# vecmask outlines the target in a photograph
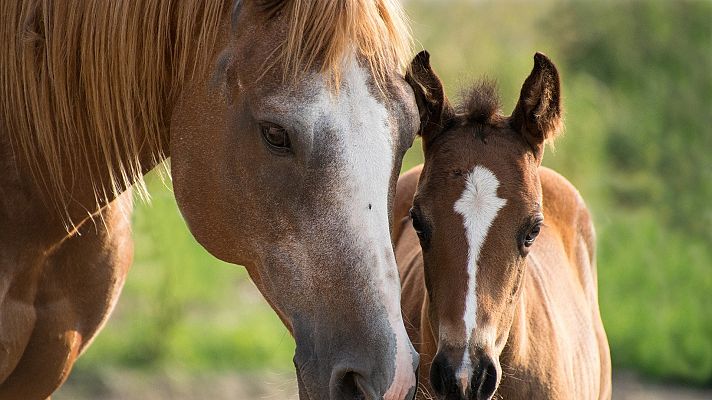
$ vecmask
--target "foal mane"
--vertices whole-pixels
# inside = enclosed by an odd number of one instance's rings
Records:
[[[332,85],[337,88],[341,78],[341,69],[344,60],[352,50],[366,63],[374,77],[378,86],[382,88],[387,79],[387,75],[395,69],[403,71],[411,56],[411,34],[404,11],[397,0],[263,0],[262,4],[265,10],[273,15],[283,12],[289,24],[286,43],[282,44],[281,57],[285,79],[297,80],[315,65],[330,76]]]
[[[459,112],[465,119],[468,123],[476,123],[486,125],[491,125],[500,121],[503,117],[501,113],[501,101],[498,92],[497,86],[494,80],[483,78],[475,83],[464,92],[459,107]]]
[[[488,78],[482,78],[464,90],[456,109],[459,120],[467,124],[482,126],[502,127],[507,118],[502,112],[502,106],[496,81]],[[561,129],[558,125],[552,132],[550,136],[546,138],[545,143],[554,148],[554,140],[559,134]]]
[[[84,180],[92,183],[97,206],[137,181],[144,191],[139,153],[151,154],[157,164],[164,159],[162,133],[167,132],[169,113],[167,105],[179,92],[181,83],[207,65],[218,31],[223,12],[229,9],[229,0],[181,1],[171,2],[159,0],[81,0],[68,4],[43,0],[14,0],[0,2],[0,123],[8,132],[14,153],[26,159],[36,180],[52,196],[48,201],[66,216],[73,186]],[[91,165],[106,172],[111,180],[108,186],[92,173]]]

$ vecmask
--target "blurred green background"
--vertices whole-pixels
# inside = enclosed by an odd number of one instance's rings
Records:
[[[712,386],[712,131],[712,1],[529,2],[447,1],[407,1],[405,5],[413,24],[417,50],[427,48],[451,98],[479,76],[486,75],[498,81],[506,114],[512,110],[535,51],[547,53],[561,69],[567,132],[545,156],[544,164],[557,169],[577,186],[593,211],[598,234],[599,299],[615,368],[635,371],[650,379],[702,386]],[[98,377],[106,370],[179,371],[190,374],[292,370],[293,340],[253,287],[242,268],[217,261],[194,242],[180,216],[170,191],[154,173],[148,179],[153,199],[151,204],[137,204],[134,220],[135,262],[117,309],[105,329],[76,366],[72,381]],[[418,141],[405,159],[404,171],[422,160]]]

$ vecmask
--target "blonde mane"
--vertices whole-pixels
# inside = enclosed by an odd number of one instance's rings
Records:
[[[344,59],[350,52],[355,51],[360,59],[365,61],[380,87],[387,79],[387,75],[395,69],[403,71],[411,56],[411,34],[404,11],[396,0],[289,0],[285,1],[268,1],[267,8],[273,12],[280,11],[286,13],[286,19],[289,23],[287,40],[282,50],[283,70],[287,78],[298,79],[303,72],[308,71],[319,61],[321,71],[329,74],[337,88],[341,78],[341,69]]]
[[[169,115],[166,105],[179,89],[179,84],[200,68],[211,52],[224,8],[223,1],[193,1],[129,0],[119,1],[85,0],[68,4],[43,0],[14,0],[1,2],[0,53],[0,123],[8,131],[15,154],[25,158],[39,184],[52,194],[51,202],[66,213],[74,185],[84,180],[93,183],[97,205],[103,204],[123,189],[137,182],[142,186],[143,169],[138,154],[153,154],[155,164],[165,159],[161,132],[166,132]],[[109,188],[93,175],[91,165],[105,167],[111,182]]]
[[[97,206],[104,204],[125,188],[137,183],[141,189],[146,165],[141,165],[140,154],[151,154],[155,164],[165,159],[163,138],[169,127],[169,105],[181,90],[181,84],[194,73],[200,73],[209,63],[222,17],[231,10],[230,1],[96,0],[78,0],[71,5],[47,0],[14,0],[0,2],[0,125],[8,132],[14,153],[27,161],[37,182],[52,195],[50,201],[66,215],[74,186],[81,182],[92,182]],[[385,82],[387,74],[395,68],[404,68],[410,53],[410,34],[402,8],[393,0],[261,0],[265,12],[284,12],[289,24],[287,41],[280,47],[284,73],[295,78],[319,63],[322,71],[330,72],[335,82],[339,81],[344,57],[353,49],[368,64],[377,82]],[[93,175],[96,170],[107,171],[108,183]]]

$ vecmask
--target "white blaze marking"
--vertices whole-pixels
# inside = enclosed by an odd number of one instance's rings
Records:
[[[466,383],[461,387],[465,390],[471,374],[471,362],[469,354],[469,346],[472,333],[475,328],[477,307],[476,298],[476,277],[480,252],[492,223],[496,217],[500,209],[506,204],[506,200],[497,197],[497,190],[499,186],[499,181],[491,171],[481,166],[477,166],[466,176],[466,186],[460,198],[454,205],[454,210],[463,216],[465,229],[468,245],[467,274],[468,278],[463,319],[466,331],[466,339],[462,363],[456,375],[460,379]]]
[[[330,120],[338,131],[338,139],[341,143],[344,158],[342,168],[343,179],[342,206],[351,231],[356,237],[348,237],[344,240],[361,242],[356,247],[375,253],[378,259],[372,261],[378,270],[370,273],[381,294],[389,323],[396,339],[395,372],[392,383],[384,395],[384,400],[402,400],[416,384],[410,341],[405,330],[400,308],[400,291],[395,257],[392,251],[388,215],[388,191],[394,159],[392,135],[387,108],[370,93],[367,81],[369,74],[352,59],[344,69],[343,85],[338,95],[333,95],[325,91],[320,97],[329,104],[322,104],[322,110],[328,110]]]

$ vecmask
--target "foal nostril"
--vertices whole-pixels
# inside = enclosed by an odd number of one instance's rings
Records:
[[[488,358],[483,359],[480,374],[476,382],[477,392],[477,400],[489,400],[493,395],[497,387],[498,373],[495,364]]]
[[[430,374],[430,381],[432,389],[434,390],[436,394],[443,395],[447,392],[448,384],[451,380],[448,375],[448,371],[449,369],[447,361],[445,358],[438,355],[433,361],[431,365]]]

